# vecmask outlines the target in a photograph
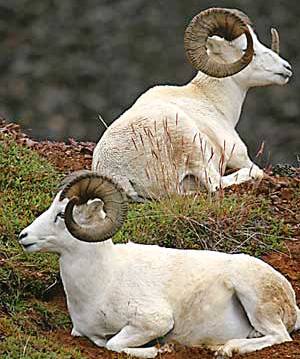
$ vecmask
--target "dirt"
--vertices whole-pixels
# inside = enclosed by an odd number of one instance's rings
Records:
[[[43,141],[39,142],[29,138],[29,136],[22,132],[20,126],[14,123],[8,123],[3,119],[0,118],[0,132],[8,134],[14,138],[16,142],[36,151],[61,171],[67,174],[67,173],[85,168],[86,169],[90,169],[92,160],[92,154],[96,143],[88,142],[78,142],[70,137],[67,143],[61,142],[57,142]]]
[[[293,228],[293,241],[286,241],[286,253],[274,252],[264,255],[263,259],[283,274],[291,283],[295,289],[298,306],[300,302],[300,218],[299,210],[300,204],[299,199],[293,199],[293,207],[289,206],[292,201],[290,188],[300,184],[299,169],[295,169],[295,176],[289,177],[272,176],[272,171],[269,172],[269,176],[260,183],[249,183],[242,186],[231,188],[228,192],[254,190],[258,193],[264,193],[274,201],[274,209],[278,218],[288,222]],[[33,140],[23,133],[18,125],[0,120],[0,132],[9,133],[19,143],[33,149],[45,157],[60,170],[65,173],[84,168],[89,169],[91,165],[93,150],[96,144],[89,142],[78,142],[73,139],[69,139],[68,143],[43,141],[39,142]],[[91,359],[104,359],[125,358],[125,356],[112,353],[97,347],[86,338],[72,338],[69,330],[60,329],[46,334],[52,336],[65,347],[77,347],[87,357]],[[273,346],[254,353],[243,355],[234,355],[235,359],[244,358],[259,359],[300,359],[300,331],[292,335],[294,341]],[[210,359],[214,357],[212,353],[202,348],[188,348],[174,344],[173,352],[160,355],[164,359],[191,359],[195,358]],[[62,289],[58,286],[52,294],[49,303],[66,310],[65,299]]]

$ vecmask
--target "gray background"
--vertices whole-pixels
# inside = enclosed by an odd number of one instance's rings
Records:
[[[235,1],[163,0],[154,1],[144,0],[88,0],[84,1],[66,0],[0,0],[0,116],[20,124],[34,138],[64,140],[71,136],[81,140],[97,141],[104,129],[97,118],[99,112],[106,122],[110,123],[132,104],[141,93],[156,84],[184,84],[192,78],[194,71],[185,58],[183,47],[183,33],[190,19],[201,10],[213,6],[238,8],[246,12],[253,21],[262,42],[270,46],[270,27],[274,25],[279,29],[281,37],[281,53],[293,66],[294,76],[287,86],[252,89],[248,95],[239,126],[239,132],[249,146],[253,158],[261,143],[265,141],[265,156],[263,163],[296,162],[300,149],[299,94],[300,80],[298,75],[300,64],[300,0],[283,1],[269,0],[260,1],[246,0]]]

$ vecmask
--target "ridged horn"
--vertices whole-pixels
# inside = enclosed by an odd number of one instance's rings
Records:
[[[121,188],[109,178],[90,171],[85,171],[85,172],[76,176],[65,185],[60,196],[60,200],[66,198],[70,199],[65,209],[65,215],[64,215],[66,227],[73,236],[82,241],[89,242],[100,242],[110,238],[115,234],[122,225],[127,215],[128,207],[127,197],[122,188]],[[104,204],[103,209],[107,216],[101,221],[90,226],[82,226],[77,223],[73,216],[73,210],[74,206],[87,203],[88,200],[98,198],[102,200]]]
[[[201,12],[192,19],[185,32],[184,40],[184,44],[187,56],[189,60],[196,69],[210,76],[220,78],[234,75],[246,67],[251,62],[254,53],[253,46],[253,40],[246,21],[247,15],[239,16],[239,10],[234,10],[218,8],[212,8]],[[232,41],[243,34],[246,34],[247,44],[246,51],[240,59],[230,64],[225,64],[214,61],[207,53],[207,48],[206,46],[208,38],[215,35],[222,37],[229,41]]]
[[[274,28],[271,28],[271,32],[272,40],[271,48],[275,53],[279,54],[280,52],[280,42],[279,35],[278,31]]]

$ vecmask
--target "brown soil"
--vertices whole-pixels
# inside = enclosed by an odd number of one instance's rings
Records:
[[[0,133],[7,133],[15,139],[17,143],[24,145],[38,152],[62,172],[67,173],[85,168],[86,169],[91,168],[92,154],[96,143],[88,142],[78,142],[71,138],[67,142],[69,143],[59,142],[41,141],[41,143],[30,138],[25,134],[21,132],[20,126],[14,123],[6,123],[6,121],[0,118]]]
[[[300,205],[300,199],[293,201],[293,206],[291,207],[290,188],[300,185],[299,170],[296,169],[297,175],[292,178],[270,176],[259,183],[251,183],[230,189],[229,192],[234,191],[243,191],[254,190],[258,193],[264,193],[271,198],[274,203],[274,210],[278,219],[282,219],[293,227],[293,241],[287,241],[286,244],[287,249],[286,253],[281,253],[273,252],[263,256],[263,259],[284,274],[292,284],[295,290],[298,304],[300,303],[300,217],[299,209]],[[84,168],[90,169],[92,154],[95,144],[88,142],[78,142],[70,138],[68,143],[43,141],[39,142],[33,140],[23,133],[18,125],[11,123],[7,123],[0,119],[0,132],[9,133],[13,136],[18,143],[29,147],[35,150],[45,157],[60,170],[65,173]],[[98,348],[88,340],[84,338],[72,338],[69,331],[60,329],[47,334],[53,337],[65,347],[76,347],[80,349],[85,356],[92,359],[96,358],[101,359],[125,358],[126,356],[110,353],[104,349]],[[245,355],[235,355],[234,358],[269,359],[300,359],[300,332],[293,334],[293,342],[273,346],[260,351]],[[181,359],[192,358],[210,359],[214,357],[212,353],[204,349],[198,348],[188,348],[177,345],[175,345],[172,352],[161,355],[161,358],[168,359]],[[64,296],[61,288],[57,287],[55,293],[51,295],[50,303],[66,310]]]

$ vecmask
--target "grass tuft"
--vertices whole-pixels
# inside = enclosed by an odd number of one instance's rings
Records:
[[[266,199],[263,195],[257,197],[254,193],[234,194],[220,198],[203,193],[196,196],[184,196],[174,195],[156,202],[149,202],[143,205],[137,204],[132,206],[129,212],[127,221],[119,233],[114,237],[116,242],[124,242],[131,241],[146,244],[156,244],[167,247],[189,249],[205,249],[223,251],[233,253],[242,252],[258,256],[271,249],[281,249],[282,240],[291,234],[288,225],[274,217],[270,200]]]

